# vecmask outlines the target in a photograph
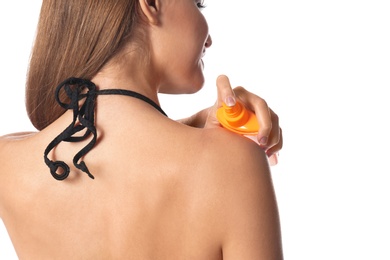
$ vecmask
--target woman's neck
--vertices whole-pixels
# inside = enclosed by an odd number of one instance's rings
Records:
[[[109,89],[121,89],[134,91],[147,97],[159,105],[158,94],[158,88],[157,84],[150,79],[142,76],[138,73],[139,74],[130,75],[127,73],[121,73],[120,70],[113,73],[110,71],[102,71],[90,80],[97,86],[98,90]]]

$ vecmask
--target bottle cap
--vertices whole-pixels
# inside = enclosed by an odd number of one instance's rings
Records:
[[[259,125],[255,113],[247,109],[237,100],[235,106],[228,106],[224,103],[217,111],[217,118],[221,125],[231,131],[244,135],[257,134],[259,130]]]

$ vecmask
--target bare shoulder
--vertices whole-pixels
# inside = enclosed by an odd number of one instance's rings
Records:
[[[221,231],[222,247],[224,259],[271,259],[279,260],[283,258],[282,253],[280,225],[276,197],[274,191],[270,169],[265,152],[255,143],[247,138],[217,130],[206,134],[207,155],[209,162],[208,168],[212,169],[213,183],[219,188],[214,192],[216,201],[219,201],[215,213],[219,220],[218,224]]]
[[[38,132],[16,132],[18,133],[5,134],[7,135],[0,136],[0,142],[4,142],[12,140],[19,140],[27,138],[35,135]]]
[[[22,133],[16,133],[0,136],[0,197],[0,219],[2,218],[3,206],[7,197],[9,197],[9,190],[13,188],[10,187],[9,180],[11,166],[10,165],[14,163],[18,164],[20,159],[18,156],[15,156],[21,148],[25,150],[29,146],[23,145],[19,145],[19,140],[23,140],[34,134],[30,132],[24,132]]]
[[[28,146],[26,143],[30,138],[36,135],[36,132],[17,132],[19,133],[14,133],[1,136],[0,137],[0,162],[4,162],[8,161],[10,157],[15,157],[15,153],[19,153],[17,151],[21,149],[25,151]],[[3,172],[5,172],[3,168],[7,165],[5,163],[1,163],[3,164],[0,164],[0,177],[2,173]]]
[[[226,169],[226,171],[235,173],[243,171],[247,178],[253,178],[249,175],[256,174],[269,175],[270,171],[268,160],[264,151],[254,142],[249,139],[227,131],[223,129],[211,129],[205,131],[203,138],[203,143],[208,149],[204,149],[207,153],[207,157],[210,158],[209,162],[221,169]],[[240,175],[240,179],[244,176]]]
[[[1,136],[0,137],[0,156],[1,160],[0,161],[3,161],[3,158],[7,153],[8,155],[14,146],[14,144],[22,142],[32,137],[37,133],[35,132],[16,132],[18,133],[13,133]]]

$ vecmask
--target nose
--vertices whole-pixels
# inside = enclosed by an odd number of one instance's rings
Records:
[[[212,40],[210,35],[208,35],[208,36],[205,43],[205,47],[208,48],[212,45]]]

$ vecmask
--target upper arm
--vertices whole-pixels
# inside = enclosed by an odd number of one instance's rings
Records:
[[[256,145],[246,144],[236,149],[239,149],[238,153],[234,154],[230,160],[234,162],[225,163],[223,186],[221,215],[223,232],[222,244],[223,260],[233,260],[238,259],[242,260],[257,259],[276,260],[283,259],[281,240],[281,232],[277,204],[270,171],[265,153]]]

